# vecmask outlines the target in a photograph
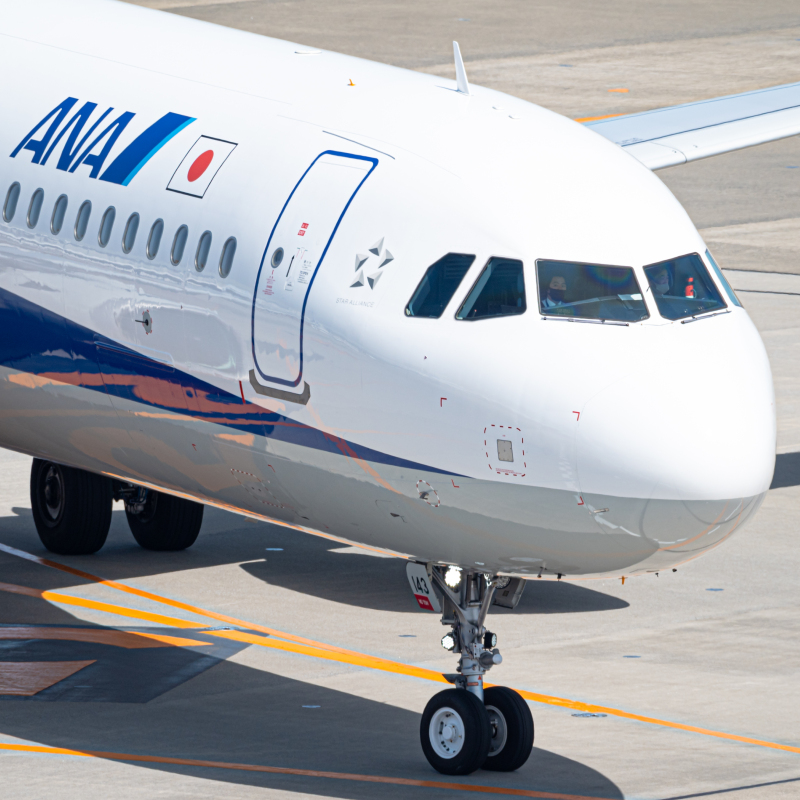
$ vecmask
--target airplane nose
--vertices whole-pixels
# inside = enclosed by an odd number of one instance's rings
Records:
[[[586,403],[579,421],[577,456],[579,484],[584,495],[652,500],[725,501],[757,497],[768,490],[774,469],[776,436],[774,394],[768,357],[755,327],[744,312],[735,311],[726,315],[663,328],[653,333],[665,336],[645,357],[643,368],[597,394]]]

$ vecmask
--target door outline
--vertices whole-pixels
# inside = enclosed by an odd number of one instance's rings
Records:
[[[376,168],[379,162],[377,158],[359,155],[332,150],[326,150],[318,155],[305,171],[292,190],[274,224],[264,251],[256,278],[251,314],[251,347],[255,369],[264,380],[282,385],[295,387],[300,383],[303,373],[303,360],[304,320],[307,303],[315,279],[341,222],[350,205],[364,183]],[[301,310],[299,339],[300,349],[300,359],[298,377],[293,381],[267,375],[260,369],[257,359],[255,347],[255,314],[260,278],[270,247],[275,232],[282,218],[285,211],[298,188],[319,159],[326,155],[330,155],[370,162],[372,166],[365,175],[353,192],[344,207],[325,246],[308,285]]]

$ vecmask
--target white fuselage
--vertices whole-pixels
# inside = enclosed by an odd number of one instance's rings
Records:
[[[769,486],[774,465],[775,419],[771,374],[763,345],[746,311],[739,307],[688,323],[663,319],[646,292],[648,319],[626,325],[574,324],[538,314],[536,259],[631,266],[645,288],[642,266],[688,253],[705,254],[705,245],[681,206],[657,178],[622,150],[573,121],[501,93],[475,87],[467,97],[450,81],[103,0],[37,2],[2,4],[0,64],[8,80],[0,102],[0,201],[15,181],[21,188],[12,221],[0,221],[0,445],[220,506],[430,561],[523,575],[627,575],[666,568],[696,556],[725,539],[755,511]],[[497,255],[523,261],[528,307],[523,315],[471,321],[454,316],[489,258]],[[428,267],[449,252],[476,257],[440,319],[409,318],[403,311]],[[158,120],[176,130],[125,173],[118,157]],[[208,185],[181,172],[206,140],[228,154]],[[38,164],[36,141],[48,147],[85,103],[97,104],[59,169],[69,131]],[[502,436],[514,441],[515,466],[499,469],[493,442]],[[127,111],[135,113],[106,154],[113,130],[91,150],[92,139]],[[35,126],[68,98],[76,100],[50,135],[52,117],[11,157]],[[169,261],[173,238],[181,225],[189,227],[185,253],[177,267]],[[76,214],[86,199],[93,204],[86,236],[75,241]],[[165,229],[157,257],[147,258],[148,232],[159,218]],[[58,196],[67,195],[66,219],[58,235],[49,227]],[[237,246],[229,276],[219,274],[223,245],[232,236]],[[130,253],[122,251],[126,222],[137,212],[140,226]],[[99,243],[102,214],[113,205],[116,219],[107,245]],[[195,259],[204,231],[213,234],[206,267],[198,272]],[[29,205],[39,187],[45,195],[36,227],[27,225]],[[81,138],[109,107],[113,109],[83,144]],[[277,246],[286,252],[277,269],[270,262]]]

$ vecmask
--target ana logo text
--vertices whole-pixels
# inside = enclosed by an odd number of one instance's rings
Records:
[[[196,119],[171,112],[164,115],[141,133],[118,154],[103,171],[105,163],[123,132],[135,116],[134,112],[126,111],[111,119],[114,108],[110,107],[99,115],[95,114],[97,103],[87,102],[75,110],[78,98],[69,97],[51,111],[27,134],[10,155],[13,159],[23,151],[33,152],[32,163],[45,165],[60,145],[60,151],[55,157],[56,169],[73,173],[82,166],[89,170],[89,177],[126,186],[141,169],[170,139]]]

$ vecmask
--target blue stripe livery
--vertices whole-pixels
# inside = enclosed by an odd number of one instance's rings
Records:
[[[132,179],[149,160],[171,139],[196,119],[170,112],[153,124],[120,153],[100,177],[100,180],[127,186]]]
[[[355,457],[364,461],[448,475],[459,476],[448,471],[410,461],[354,443],[251,403],[243,403],[240,395],[230,393],[173,367],[150,358],[4,289],[0,289],[0,330],[14,331],[14,336],[0,336],[0,365],[84,389],[104,393],[158,409],[189,416],[197,420],[347,458]]]

